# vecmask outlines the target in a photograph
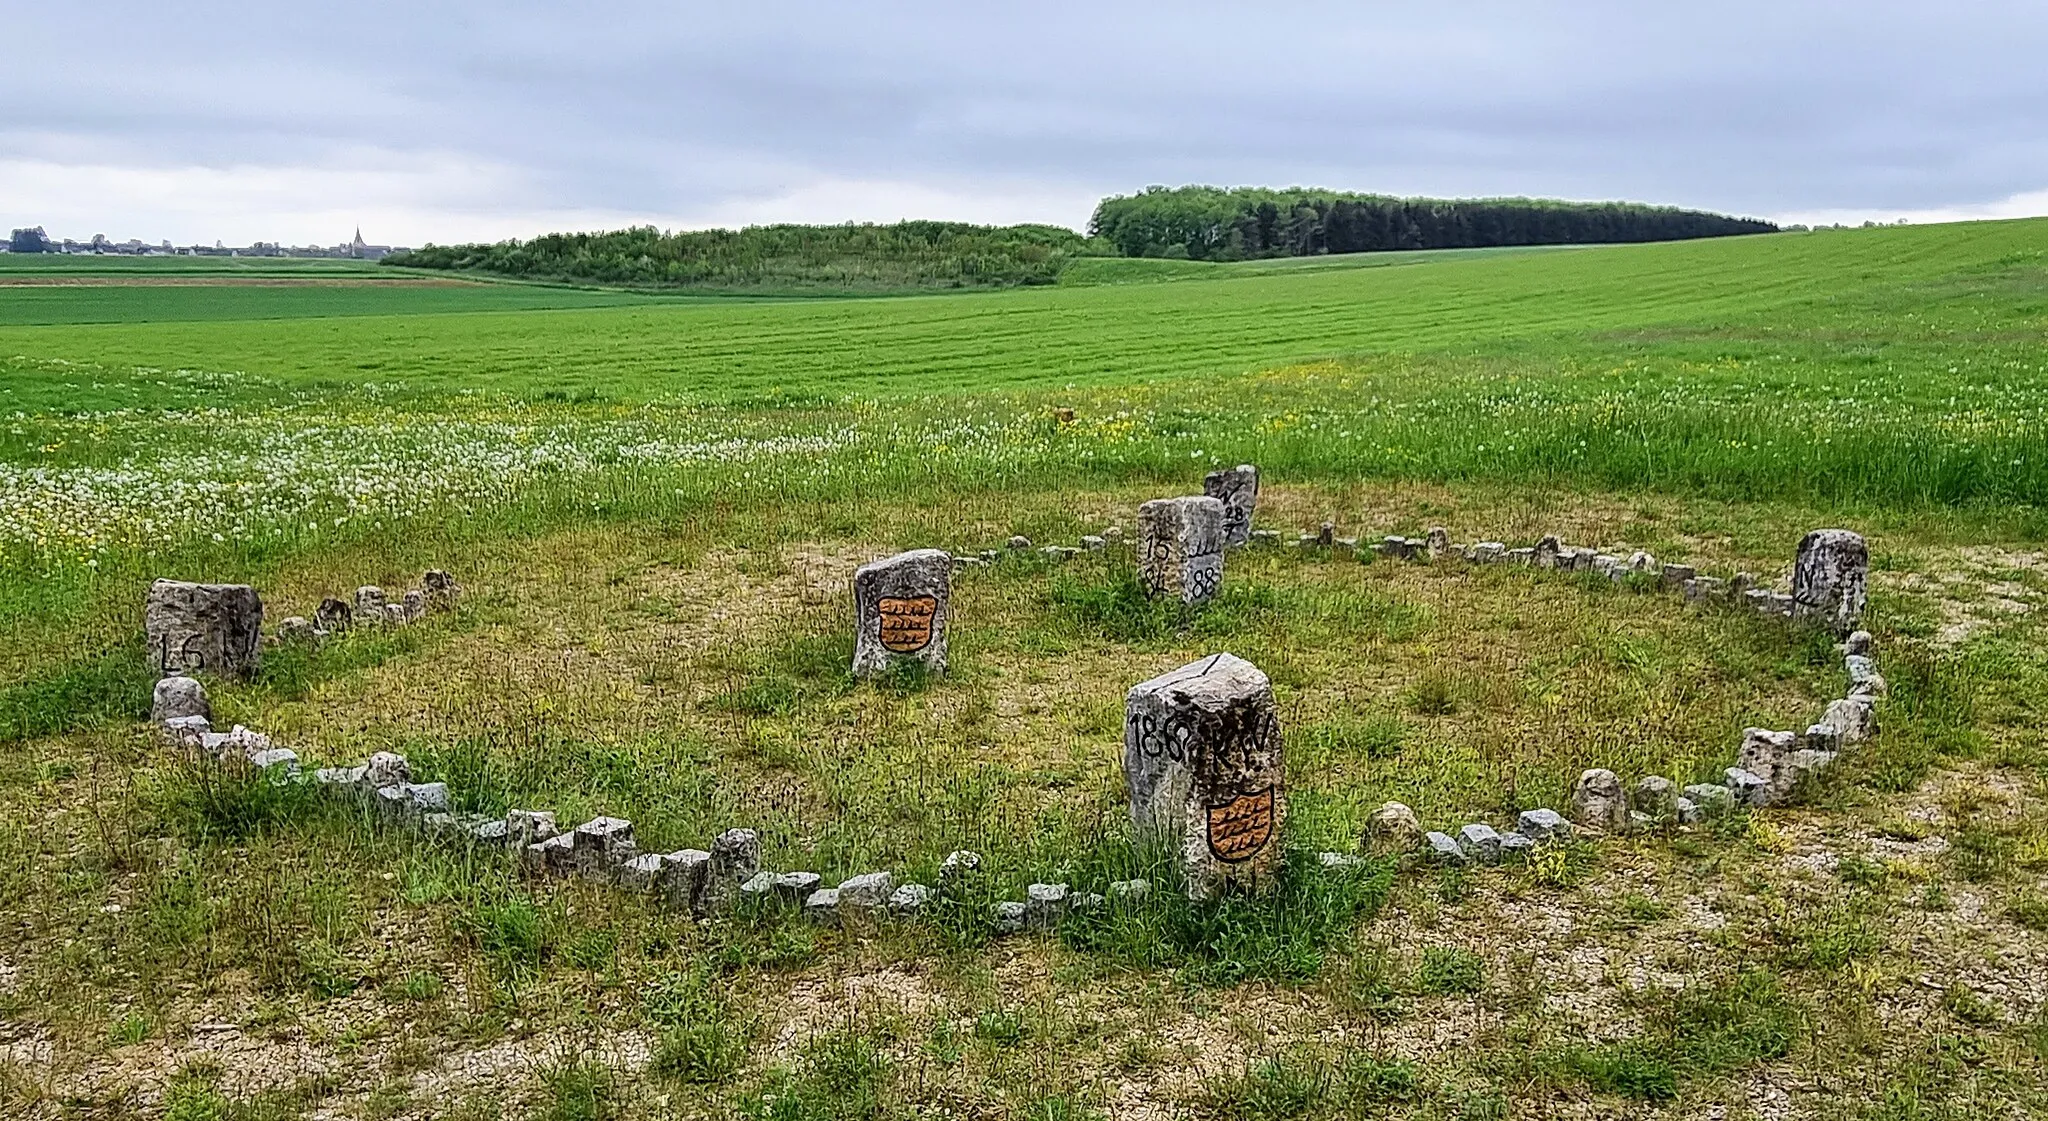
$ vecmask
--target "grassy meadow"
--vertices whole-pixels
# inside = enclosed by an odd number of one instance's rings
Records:
[[[2048,1111],[2047,659],[2039,653],[2048,488],[2048,220],[1570,249],[1393,254],[1234,265],[1084,259],[1054,288],[852,300],[692,299],[533,286],[0,285],[0,919],[0,1112],[11,1117],[1068,1118],[2003,1117]],[[217,721],[265,729],[316,767],[395,749],[479,812],[526,806],[632,818],[645,848],[699,847],[731,824],[760,828],[768,867],[928,879],[951,848],[985,852],[1002,897],[1057,879],[1088,890],[1162,866],[1125,828],[1119,764],[1122,694],[1132,682],[1225,648],[1273,676],[1287,736],[1295,865],[1283,902],[1199,908],[1174,900],[1001,941],[972,907],[920,924],[822,931],[780,911],[700,926],[608,888],[527,878],[501,857],[396,835],[352,811],[178,757],[149,733],[139,604],[155,576],[255,582],[276,619],[368,582],[403,588],[428,566],[452,569],[470,590],[454,615],[269,656],[259,678],[214,688]],[[1743,726],[1803,728],[1846,684],[1828,639],[1629,584],[1288,548],[1232,553],[1223,598],[1202,612],[1165,611],[1134,594],[1128,554],[1012,558],[957,578],[952,672],[942,681],[849,681],[851,570],[898,548],[989,549],[1013,533],[1067,545],[1242,460],[1264,468],[1263,526],[1532,542],[1540,534],[1782,580],[1803,531],[1838,523],[1870,536],[1885,728],[1802,806],[1565,848],[1513,869],[1313,868],[1317,849],[1352,850],[1366,813],[1398,798],[1436,829],[1556,804],[1586,766],[1699,782],[1731,763]]]

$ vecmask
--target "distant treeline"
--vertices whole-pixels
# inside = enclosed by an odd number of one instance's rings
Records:
[[[480,271],[521,278],[638,286],[752,289],[820,289],[871,290],[1052,284],[1068,257],[1089,251],[1086,239],[1071,229],[1045,225],[995,227],[937,221],[912,221],[889,225],[774,225],[732,230],[666,233],[649,226],[595,234],[549,234],[526,241],[427,247],[386,257],[383,263],[405,267]]]
[[[1774,232],[1773,223],[1696,211],[1628,203],[1583,203],[1519,198],[1452,200],[1405,198],[1305,189],[1153,187],[1134,195],[1105,198],[1094,211],[1089,230],[1124,256],[1225,260],[1398,250],[1661,241]]]
[[[1702,212],[1624,203],[1580,203],[1523,199],[1432,200],[1308,190],[1192,187],[1149,189],[1101,201],[1090,222],[1089,236],[1051,225],[986,226],[933,221],[825,226],[785,225],[670,233],[646,226],[604,233],[549,234],[525,241],[439,246],[392,254],[383,263],[404,267],[485,272],[509,277],[586,284],[752,291],[889,291],[1056,283],[1066,262],[1078,256],[1164,257],[1214,261],[1394,250],[1660,241],[1774,231],[1770,223]]]

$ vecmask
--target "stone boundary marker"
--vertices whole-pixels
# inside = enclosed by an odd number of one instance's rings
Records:
[[[1214,598],[1223,580],[1225,544],[1225,508],[1223,502],[1208,495],[1150,500],[1139,507],[1139,577],[1149,596],[1172,599],[1191,606]]]
[[[939,549],[920,549],[898,554],[860,567],[853,578],[857,625],[852,671],[858,677],[873,677],[904,661],[917,661],[933,674],[943,674],[947,667],[947,628],[949,612],[952,562],[951,554]]]
[[[1259,489],[1259,471],[1255,465],[1241,464],[1236,467],[1208,473],[1204,479],[1204,495],[1216,498],[1224,504],[1224,543],[1229,546],[1243,546],[1250,542]]]
[[[1127,694],[1123,760],[1133,826],[1141,834],[1152,832],[1177,841],[1190,898],[1209,899],[1227,890],[1260,892],[1277,884],[1286,807],[1281,736],[1270,679],[1252,664],[1225,652],[1194,662],[1135,686]]]
[[[187,675],[202,671],[225,677],[250,677],[259,666],[264,606],[254,588],[246,585],[203,584],[161,579],[152,584],[145,607],[145,632],[150,656],[159,676]]]

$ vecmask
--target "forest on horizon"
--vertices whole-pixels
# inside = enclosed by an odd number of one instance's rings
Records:
[[[1773,232],[1772,223],[1691,210],[1630,203],[1587,203],[1526,199],[1412,199],[1298,188],[1284,189],[1191,187],[1155,187],[1100,202],[1085,234],[1054,225],[991,226],[942,221],[830,225],[778,224],[743,228],[668,232],[649,226],[594,233],[558,233],[488,244],[432,245],[385,258],[388,265],[570,283],[717,291],[824,291],[873,292],[1054,284],[1070,259],[1087,256],[1149,257],[1214,261],[1404,250],[1661,241]]]

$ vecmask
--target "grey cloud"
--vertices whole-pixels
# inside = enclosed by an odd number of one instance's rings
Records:
[[[17,152],[125,151],[142,160],[316,163],[353,152],[450,153],[519,169],[533,207],[678,214],[819,179],[1085,184],[1124,191],[1155,182],[1296,183],[1412,193],[1625,197],[1767,214],[1814,208],[1915,208],[1979,202],[2048,187],[2048,9],[2035,0],[1970,3],[1558,3],[1036,4],[886,3],[173,5],[90,1],[44,5],[17,22],[36,45],[0,76],[0,143]]]

